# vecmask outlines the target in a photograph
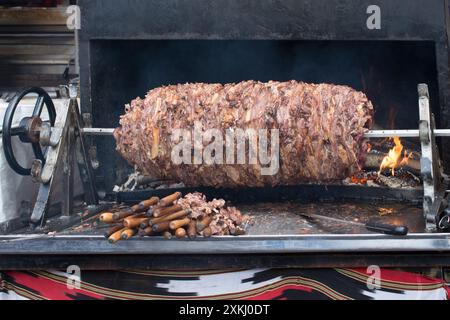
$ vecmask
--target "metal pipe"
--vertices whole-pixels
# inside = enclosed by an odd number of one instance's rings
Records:
[[[401,137],[406,138],[413,137],[411,138],[417,137],[418,139],[419,135],[419,130],[417,129],[413,129],[415,130],[370,130],[367,134],[366,132],[365,137],[370,138],[374,138],[397,137]],[[450,129],[438,129],[434,130],[434,135],[437,137],[450,137]]]
[[[112,135],[115,129],[109,128],[83,128],[82,131],[82,133],[89,135],[96,135],[105,136]]]
[[[414,129],[412,130],[372,130],[368,131],[365,135],[366,138],[381,138],[391,137],[414,138],[419,138],[419,129]],[[91,135],[96,135],[105,136],[112,135],[115,129],[111,128],[83,128],[82,131],[84,134]],[[436,129],[433,134],[437,137],[450,137],[450,129]]]
[[[365,135],[366,138],[387,138],[391,137],[412,138],[419,138],[419,129],[406,129],[404,130],[369,130]],[[112,135],[115,129],[113,128],[83,128],[81,132],[87,135],[104,136],[108,136]],[[450,129],[436,129],[433,134],[437,137],[450,137]],[[1,133],[1,127],[0,129],[0,135]]]
[[[419,137],[419,131],[418,129],[416,130],[371,130],[367,133],[365,135],[366,138],[377,138],[396,137],[400,137],[404,138],[411,137]]]

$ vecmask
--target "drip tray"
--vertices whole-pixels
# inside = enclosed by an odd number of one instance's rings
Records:
[[[304,234],[308,235],[317,234],[357,234],[372,233],[363,227],[352,224],[342,223],[325,220],[306,218],[300,214],[312,214],[330,217],[353,222],[365,223],[374,221],[397,225],[407,226],[410,233],[422,233],[425,229],[424,219],[422,213],[422,207],[414,204],[400,203],[370,202],[372,203],[349,201],[341,201],[343,202],[305,204],[301,203],[261,203],[238,206],[242,213],[248,214],[252,217],[252,221],[247,230],[247,235],[289,235]]]

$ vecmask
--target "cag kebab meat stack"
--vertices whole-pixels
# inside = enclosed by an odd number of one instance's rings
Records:
[[[365,94],[346,86],[327,84],[311,84],[295,81],[282,82],[272,81],[265,83],[254,81],[245,81],[237,84],[216,84],[192,83],[166,86],[150,90],[144,99],[138,98],[126,106],[126,113],[120,117],[120,126],[114,132],[118,152],[141,173],[157,179],[173,180],[192,187],[207,186],[224,188],[277,186],[282,185],[294,185],[306,182],[326,182],[339,181],[360,172],[364,164],[369,145],[364,135],[371,126],[373,115],[373,106]],[[173,161],[172,154],[178,143],[173,135],[175,129],[195,130],[196,126],[203,131],[212,129],[221,133],[223,138],[239,130],[279,130],[279,152],[271,149],[268,154],[279,156],[279,169],[273,174],[261,175],[262,163],[246,163],[236,165],[234,153],[231,162],[192,164],[196,161],[187,161],[180,164]],[[250,158],[250,147],[245,149],[245,160]],[[187,136],[182,138],[189,141],[195,140]],[[187,158],[193,157],[187,153]],[[234,150],[236,146],[228,148]]]
[[[184,198],[179,191],[162,199],[153,197],[129,208],[116,212],[108,212],[100,215],[100,222],[111,224],[111,228],[104,234],[112,244],[120,240],[127,240],[136,235],[145,236],[163,236],[168,239],[174,236],[181,239],[188,237],[192,239],[198,236],[209,237],[213,235],[241,235],[245,233],[245,225],[249,220],[249,216],[243,215],[234,207],[225,207],[225,199],[215,199],[208,202],[203,194],[197,192],[187,194]]]

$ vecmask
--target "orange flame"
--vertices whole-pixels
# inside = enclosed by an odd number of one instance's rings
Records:
[[[388,153],[383,159],[379,170],[378,175],[380,175],[383,170],[387,168],[391,169],[392,176],[396,175],[395,174],[395,169],[396,169],[408,164],[409,160],[412,156],[412,152],[408,154],[406,150],[403,153],[403,158],[402,156],[403,146],[399,137],[395,137],[393,138],[395,145]]]

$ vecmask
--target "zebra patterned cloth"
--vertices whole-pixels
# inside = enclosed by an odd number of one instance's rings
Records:
[[[121,271],[83,271],[76,282],[67,273],[59,271],[11,271],[2,273],[2,283],[0,289],[0,300],[21,299],[79,300],[88,299],[178,299],[182,300],[197,299],[286,300],[293,299],[309,299],[356,300],[377,299],[387,300],[394,299],[438,299],[443,300],[448,298],[450,293],[449,287],[441,280],[426,277],[417,273],[386,269],[380,269],[379,277],[374,278],[372,273],[363,268],[355,269],[290,269],[215,270],[195,271],[151,271],[147,270]]]

